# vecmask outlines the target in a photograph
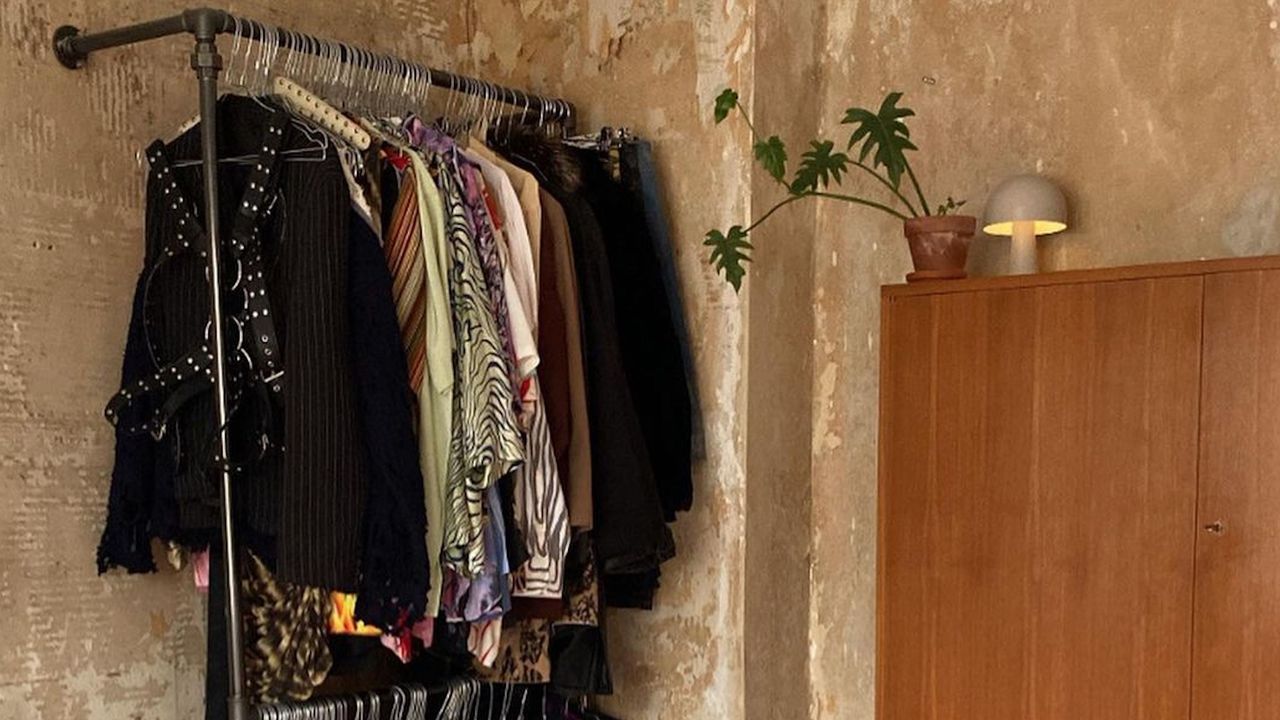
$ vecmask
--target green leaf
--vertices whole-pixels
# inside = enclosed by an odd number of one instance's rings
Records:
[[[841,178],[841,174],[847,171],[849,159],[845,153],[832,151],[835,145],[831,140],[810,142],[812,149],[803,154],[801,164],[789,188],[794,195],[826,188],[832,180],[839,185]]]
[[[704,245],[713,248],[709,260],[734,288],[735,292],[740,291],[742,280],[746,273],[744,263],[752,261],[749,253],[754,247],[746,240],[747,232],[739,225],[733,225],[727,235],[717,230],[712,230],[707,233]]]
[[[948,196],[946,202],[946,203],[939,205],[936,213],[934,214],[941,216],[953,213],[966,204],[966,200],[955,201],[953,197]]]
[[[842,123],[856,126],[849,140],[847,148],[852,149],[856,144],[863,143],[859,152],[859,162],[865,162],[869,156],[873,157],[873,167],[884,167],[887,176],[894,188],[899,189],[901,178],[907,168],[906,151],[918,149],[909,139],[910,131],[901,119],[915,115],[913,110],[896,106],[902,95],[901,91],[887,94],[877,114],[863,108],[848,108]]]
[[[725,120],[730,112],[736,107],[739,99],[738,93],[733,88],[726,88],[715,98],[715,122],[718,124]]]
[[[786,174],[787,153],[784,144],[775,134],[764,141],[755,143],[754,148],[755,157],[769,174],[781,182]]]

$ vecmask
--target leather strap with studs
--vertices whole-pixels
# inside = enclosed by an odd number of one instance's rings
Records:
[[[228,317],[228,326],[238,330],[227,378],[236,382],[257,372],[257,380],[271,388],[267,395],[274,411],[279,409],[283,383],[283,366],[267,293],[259,230],[260,221],[269,212],[277,183],[279,156],[289,115],[279,111],[271,116],[265,129],[262,148],[238,206],[231,233],[230,256],[238,262],[235,282],[243,291],[245,300],[238,312]],[[109,422],[129,434],[149,433],[158,440],[162,437],[169,422],[187,402],[213,386],[213,356],[207,340],[202,345],[141,380],[124,387],[111,398],[104,413]],[[198,251],[201,257],[206,257],[207,234],[177,183],[162,143],[157,141],[148,148],[147,155],[160,180],[161,202],[177,217],[179,230],[161,246],[159,263],[186,252]],[[150,417],[138,417],[137,402],[144,397],[158,398]]]

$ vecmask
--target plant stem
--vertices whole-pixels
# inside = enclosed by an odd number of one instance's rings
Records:
[[[748,127],[750,131],[753,140],[753,144],[758,141],[758,135],[749,115],[740,102],[735,101],[735,105]]]
[[[830,199],[841,200],[858,204],[880,210],[904,221],[911,219],[894,209],[883,204],[854,196],[823,192],[810,192],[805,194]]]
[[[927,216],[931,215],[930,207],[924,196],[920,185],[913,170],[908,162],[905,164],[907,172],[912,183],[923,206],[924,215]]]
[[[771,217],[778,210],[796,201],[809,197],[816,197],[839,200],[862,205],[876,209],[896,217],[904,221],[911,219],[886,205],[854,196],[815,191],[808,191],[803,193],[792,195],[772,207],[762,216],[750,224],[743,232],[748,234]]]
[[[770,209],[761,217],[749,225],[743,232],[749,233],[755,228],[767,220],[770,216],[783,207],[806,197],[810,194],[805,192],[805,194],[793,195],[775,205]]]
[[[854,161],[852,164],[865,171],[891,191],[899,200],[901,200],[913,216],[919,216],[920,214],[906,197],[888,180],[863,163]],[[928,213],[927,206],[924,212]]]

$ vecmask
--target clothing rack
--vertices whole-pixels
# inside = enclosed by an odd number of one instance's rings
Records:
[[[212,8],[195,8],[172,16],[85,35],[80,28],[69,25],[60,26],[53,35],[53,49],[59,62],[70,69],[80,69],[92,52],[188,32],[196,37],[198,51],[201,37],[207,37],[217,64],[215,71],[221,69],[221,59],[212,45],[215,35],[248,29],[252,38],[259,41],[267,38],[280,43],[287,42],[298,51],[318,55],[334,52],[338,62],[372,70],[385,70],[388,66],[396,73],[418,73],[429,85],[462,94],[480,96],[522,109],[524,113],[571,125],[577,113],[573,104],[562,99],[546,97],[429,67],[391,55],[374,52],[362,48],[275,26]],[[193,53],[192,66],[199,76],[200,67]]]
[[[52,47],[59,62],[70,69],[82,68],[91,52],[189,32],[195,40],[190,62],[197,78],[202,151],[204,219],[208,243],[207,260],[214,360],[213,388],[218,432],[215,461],[220,478],[222,575],[227,591],[226,608],[229,680],[228,719],[245,720],[262,716],[250,703],[245,692],[243,654],[244,648],[238,564],[232,512],[233,466],[229,458],[229,401],[226,385],[226,337],[222,307],[221,229],[219,219],[217,129],[218,78],[224,63],[216,44],[217,35],[250,29],[258,40],[267,38],[316,55],[322,54],[341,63],[367,70],[385,71],[388,66],[395,72],[418,73],[429,85],[522,108],[526,114],[570,124],[574,116],[574,106],[563,100],[536,95],[431,68],[396,57],[279,28],[213,8],[195,8],[164,18],[88,34],[69,24],[56,29]]]

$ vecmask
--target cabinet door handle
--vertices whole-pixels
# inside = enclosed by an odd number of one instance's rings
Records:
[[[1219,535],[1223,534],[1225,531],[1225,524],[1220,520],[1204,525],[1204,530],[1212,534]]]

